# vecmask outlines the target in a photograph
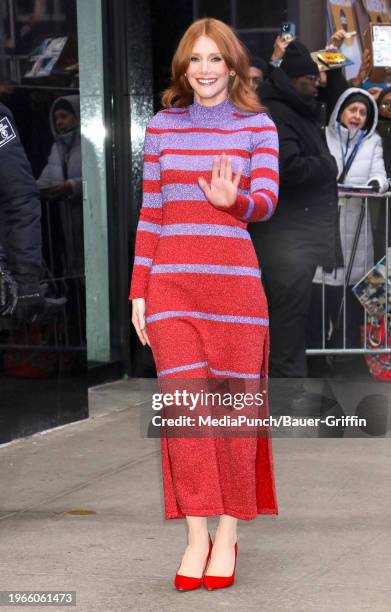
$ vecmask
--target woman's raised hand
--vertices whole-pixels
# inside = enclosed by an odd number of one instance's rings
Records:
[[[212,171],[211,184],[209,185],[205,179],[201,177],[197,178],[200,187],[204,192],[209,202],[216,207],[223,209],[233,206],[236,201],[238,188],[241,176],[241,170],[240,168],[233,179],[232,170],[232,160],[223,153],[221,159],[221,163],[219,168],[219,159],[215,158],[213,162]]]
[[[136,330],[138,337],[143,345],[144,347],[147,343],[149,347],[150,343],[146,329],[145,318],[145,302],[144,298],[136,298],[132,300],[132,322]]]

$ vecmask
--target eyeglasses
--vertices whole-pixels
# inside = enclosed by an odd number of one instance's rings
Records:
[[[388,109],[387,110],[391,108],[391,100],[387,101],[385,101],[380,104],[380,108],[384,109]]]
[[[253,83],[258,85],[262,83],[263,82],[263,78],[261,77],[249,77],[249,81]]]
[[[305,75],[304,78],[313,82],[317,82],[318,80],[320,83],[320,76],[312,75]]]

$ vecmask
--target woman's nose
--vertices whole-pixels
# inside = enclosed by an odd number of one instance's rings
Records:
[[[201,61],[201,72],[204,73],[208,73],[209,69],[209,66],[208,61],[209,60],[205,59]]]

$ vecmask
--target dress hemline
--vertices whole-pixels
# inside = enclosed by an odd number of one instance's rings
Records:
[[[241,520],[255,520],[258,515],[278,515],[279,513],[277,508],[263,508],[258,510],[256,514],[252,515],[246,515],[229,509],[211,510],[193,510],[185,509],[182,514],[177,513],[173,514],[165,514],[165,519],[168,520],[180,519],[184,519],[188,516],[206,516],[204,517],[227,515],[232,516]]]

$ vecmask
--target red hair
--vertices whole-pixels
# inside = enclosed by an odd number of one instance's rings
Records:
[[[194,102],[194,92],[187,79],[184,75],[190,63],[191,53],[197,39],[203,35],[210,37],[216,44],[229,70],[234,70],[236,74],[230,78],[230,82],[228,95],[233,104],[242,111],[257,113],[265,112],[265,108],[260,103],[255,92],[248,85],[249,56],[245,48],[231,28],[222,21],[211,18],[204,18],[196,21],[186,30],[179,43],[173,58],[171,68],[171,84],[162,94],[161,100],[163,107],[185,107]]]

